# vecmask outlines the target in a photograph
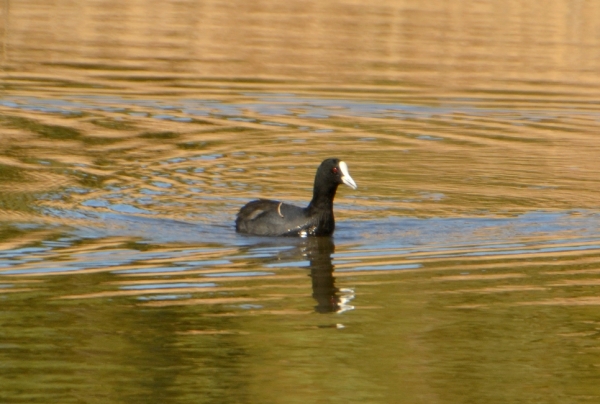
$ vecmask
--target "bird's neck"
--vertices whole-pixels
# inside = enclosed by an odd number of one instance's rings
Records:
[[[308,207],[309,212],[316,211],[333,211],[333,200],[335,196],[337,189],[337,183],[335,186],[323,189],[319,187],[315,186],[313,193],[313,197]]]

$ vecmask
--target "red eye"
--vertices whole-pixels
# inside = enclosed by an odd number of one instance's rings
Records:
[[[333,167],[332,169],[332,173],[334,174],[338,174],[338,169],[337,167]]]

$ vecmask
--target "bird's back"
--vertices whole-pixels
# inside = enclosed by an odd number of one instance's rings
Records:
[[[252,201],[243,206],[237,215],[236,224],[236,232],[265,236],[296,236],[309,229],[314,226],[315,220],[308,215],[306,209],[277,201],[261,199]]]

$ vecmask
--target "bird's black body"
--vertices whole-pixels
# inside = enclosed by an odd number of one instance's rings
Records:
[[[339,184],[345,184],[356,189],[356,185],[348,173],[347,166],[344,162],[337,159],[327,159],[321,163],[316,173],[313,192],[313,198],[307,207],[303,208],[277,201],[261,199],[252,201],[241,208],[236,218],[236,232],[265,236],[324,236],[331,235],[336,227],[333,212],[333,201]]]

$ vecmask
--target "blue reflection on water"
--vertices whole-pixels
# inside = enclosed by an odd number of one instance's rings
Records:
[[[121,289],[130,290],[151,290],[156,289],[179,288],[204,288],[215,287],[218,285],[215,283],[163,283],[161,284],[148,284],[136,285],[122,286]]]
[[[260,276],[275,275],[275,273],[273,272],[253,271],[250,271],[246,272],[234,272],[212,273],[202,275],[205,277],[249,277]]]
[[[236,234],[231,223],[223,224],[221,217],[208,222],[190,223],[159,218],[100,212],[94,210],[81,215],[87,225],[74,228],[53,240],[42,241],[38,244],[0,251],[0,274],[13,275],[57,274],[106,268],[117,274],[181,273],[207,268],[220,272],[194,274],[202,278],[253,277],[276,275],[270,271],[234,271],[225,266],[253,259],[261,261],[264,268],[306,268],[310,262],[302,253],[302,240],[245,236]],[[422,218],[390,217],[385,219],[341,222],[334,237],[338,252],[332,254],[333,264],[352,263],[353,269],[339,268],[335,271],[389,271],[420,268],[420,263],[382,263],[378,265],[361,261],[370,257],[401,257],[417,254],[419,259],[544,254],[560,252],[600,250],[600,243],[597,230],[600,226],[600,214],[586,211],[570,212],[534,212],[509,218]],[[115,246],[99,251],[69,251],[69,247],[88,239],[112,238],[116,236],[133,237],[139,245],[167,245],[171,243],[185,243],[185,250],[143,251],[129,245]],[[48,230],[47,225],[31,224],[15,225],[24,230]],[[52,215],[79,217],[72,212],[51,211]],[[558,235],[552,238],[538,237],[546,234]],[[203,248],[189,248],[195,245]]]
[[[247,118],[248,113],[272,117],[297,115],[306,119],[324,119],[336,114],[366,117],[400,117],[424,114],[428,116],[457,109],[456,105],[450,108],[431,106],[426,107],[395,103],[378,103],[333,99],[321,99],[304,97],[291,94],[244,93],[245,96],[254,98],[254,102],[247,100],[239,104],[202,99],[183,99],[172,100],[169,104],[155,100],[135,100],[112,96],[74,96],[69,99],[44,99],[35,97],[11,96],[0,100],[0,105],[10,108],[41,111],[47,113],[72,114],[80,114],[87,111],[123,112],[130,116],[150,116],[155,119],[182,122],[192,122],[196,116],[209,116],[243,122],[257,122],[254,118]],[[259,122],[266,125],[288,126],[287,123],[271,119]],[[138,108],[177,112],[177,115],[160,112],[153,114],[143,111],[135,111]]]

